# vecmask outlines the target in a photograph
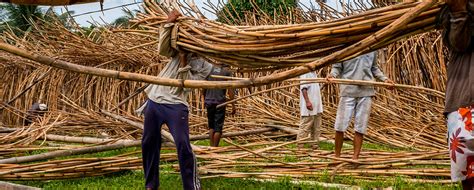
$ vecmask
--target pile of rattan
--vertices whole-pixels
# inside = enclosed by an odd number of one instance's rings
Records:
[[[392,23],[417,5],[417,3],[407,3],[394,5],[369,11],[340,19],[323,22],[299,24],[279,25],[239,26],[233,26],[199,18],[189,17],[183,17],[177,23],[178,27],[173,32],[173,39],[172,44],[178,49],[187,50],[242,69],[280,69],[315,61],[329,54],[347,47],[368,37]],[[362,51],[366,52],[383,47],[399,39],[433,29],[436,17],[441,5],[436,5],[426,10],[410,22],[398,30],[395,34],[382,39],[378,39],[377,43]],[[139,14],[135,24],[153,31],[157,31],[160,25],[166,21],[167,9],[151,0],[145,0],[145,6],[146,14]]]

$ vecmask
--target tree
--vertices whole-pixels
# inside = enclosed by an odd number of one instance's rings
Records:
[[[128,9],[122,9],[122,11],[125,15],[116,19],[112,24],[114,26],[128,26],[129,24],[130,19],[136,18],[135,17],[136,13],[140,11],[138,10],[134,10],[132,11]]]
[[[286,14],[289,8],[294,8],[298,6],[298,0],[229,0],[224,6],[218,13],[218,21],[222,22],[226,22],[228,20],[240,19],[244,18],[246,13],[260,11],[260,10],[264,12],[268,15],[272,17],[277,16],[275,13],[279,15]]]
[[[0,5],[0,16],[1,22],[0,30],[5,29],[7,25],[12,28],[17,29],[21,31],[26,31],[31,25],[31,21],[43,18],[43,14],[42,9],[35,5],[22,5],[8,4]]]
[[[69,11],[62,13],[58,13],[54,11],[53,7],[50,7],[45,13],[43,17],[44,19],[44,21],[52,23],[59,23],[63,25],[66,28],[70,30],[74,28],[76,25],[74,18],[73,18],[70,16],[74,14],[74,11]]]

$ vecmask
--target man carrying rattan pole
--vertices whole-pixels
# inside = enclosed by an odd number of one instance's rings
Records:
[[[349,125],[353,115],[355,115],[354,120],[355,133],[354,138],[354,153],[352,159],[357,160],[359,156],[363,140],[363,136],[367,133],[368,122],[371,109],[372,96],[375,96],[375,90],[373,86],[349,85],[340,85],[340,101],[338,107],[336,119],[334,127],[336,131],[335,140],[335,156],[340,158],[344,137],[344,133],[347,129]],[[329,82],[332,78],[339,77],[344,79],[373,81],[375,77],[383,82],[394,83],[385,76],[376,63],[376,52],[369,52],[371,53],[364,54],[350,60],[345,61],[342,63],[337,63],[332,66],[332,70],[328,78]]]
[[[451,179],[454,181],[462,181],[463,189],[473,189],[474,183],[474,133],[472,120],[474,111],[474,43],[473,39],[474,31],[474,0],[446,0],[447,7],[442,12],[441,17],[442,25],[444,28],[443,35],[444,41],[450,51],[450,57],[447,69],[448,73],[446,94],[445,111],[447,118],[449,152],[451,160]]]
[[[300,113],[301,117],[299,129],[297,136],[297,140],[303,139],[309,137],[309,140],[313,142],[310,143],[313,149],[318,149],[319,145],[320,127],[321,127],[323,107],[322,102],[320,91],[320,87],[318,83],[304,83],[307,81],[301,81],[300,90]],[[300,76],[300,79],[304,79],[317,78],[317,75],[315,71],[313,71]],[[297,145],[300,149],[304,147],[304,142]]]
[[[161,127],[164,123],[167,125],[176,145],[181,176],[184,190],[190,190],[201,189],[198,176],[196,159],[191,147],[189,137],[188,114],[188,105],[186,101],[189,90],[179,87],[174,87],[155,85],[151,85],[145,89],[149,99],[146,104],[145,110],[144,131],[143,130],[142,145],[143,165],[145,176],[145,185],[147,189],[158,189],[159,185],[159,169],[161,142]],[[208,77],[212,69],[212,65],[203,59],[192,54],[177,50],[172,47],[171,33],[175,25],[174,23],[181,14],[175,10],[168,15],[168,19],[166,24],[160,28],[159,54],[164,56],[171,57],[171,61],[167,64],[159,74],[159,77],[185,80],[187,79],[202,80]]]
[[[225,119],[226,110],[226,106],[218,107],[217,106],[227,101],[226,98],[227,89],[204,89],[205,100],[204,100],[207,111],[208,124],[209,130],[210,146],[218,147],[221,137]],[[214,65],[211,75],[222,76],[226,76],[230,77],[232,74],[225,65]],[[230,100],[234,99],[234,91],[235,90],[231,89],[228,91]],[[208,77],[208,81],[220,81],[223,79]],[[236,110],[235,107],[235,103],[232,103],[232,114],[235,114]]]

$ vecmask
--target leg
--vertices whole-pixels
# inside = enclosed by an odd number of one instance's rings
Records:
[[[222,134],[222,132],[215,132],[214,135],[214,145],[212,146],[217,147],[219,146],[219,144]]]
[[[214,119],[216,108],[216,106],[214,105],[210,105],[206,106],[207,110],[207,114],[208,122],[209,132],[210,146],[214,146],[215,141],[214,138],[215,128],[214,123]]]
[[[214,118],[215,119],[214,122],[215,129],[214,134],[214,145],[212,146],[218,147],[219,145],[220,139],[222,134],[225,117],[226,108],[224,105],[223,107],[217,108],[216,109],[215,115]]]
[[[353,114],[355,106],[355,98],[349,97],[340,97],[340,99],[337,111],[336,119],[334,127],[336,132],[335,139],[335,155],[336,157],[340,157],[343,143],[344,136],[344,132],[346,131]]]
[[[182,104],[177,104],[175,105],[167,105],[165,113],[168,119],[166,122],[172,135],[175,142],[178,155],[179,166],[183,184],[183,189],[188,190],[194,190],[201,189],[198,175],[197,170],[197,162],[194,154],[191,147],[189,139],[188,112],[188,107]]]
[[[301,116],[301,121],[298,132],[297,136],[297,140],[300,140],[309,137],[311,134],[312,129],[314,121],[312,116]],[[300,143],[302,142],[298,143],[298,148],[304,148],[304,143]]]
[[[344,132],[336,131],[335,140],[335,157],[339,158],[340,157],[343,143],[344,136]]]
[[[215,143],[214,139],[214,135],[215,133],[214,129],[209,129],[209,136],[210,142],[210,146],[214,146],[214,141]]]
[[[355,111],[355,127],[354,148],[354,154],[352,158],[356,160],[358,159],[361,149],[363,141],[363,137],[367,132],[368,123],[371,110],[372,97],[362,97],[362,98],[358,98],[357,101]]]
[[[312,134],[312,140],[316,142],[313,146],[315,148],[319,148],[319,143],[320,131],[322,120],[322,113],[320,113],[315,116],[314,115],[314,120]]]
[[[159,115],[159,108],[155,102],[148,101],[145,113],[144,127],[142,139],[142,155],[144,172],[145,180],[145,184],[146,188],[157,189],[159,186],[159,164],[160,160],[161,138],[161,127],[163,123],[162,119]]]
[[[352,158],[353,160],[357,160],[359,156],[361,150],[363,139],[363,134],[359,133],[360,132],[355,132],[354,141],[354,153]]]

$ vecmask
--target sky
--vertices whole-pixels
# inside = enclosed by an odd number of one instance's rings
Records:
[[[79,5],[75,5],[67,6],[67,10],[75,12],[72,14],[78,23],[83,26],[88,26],[94,22],[98,22],[99,24],[110,23],[116,19],[124,15],[122,8],[113,8],[124,5],[128,5],[127,8],[131,10],[139,9],[142,0],[104,0],[103,6],[104,10],[102,13],[100,10],[101,8],[99,3],[92,3]],[[210,19],[214,19],[212,14],[201,8],[205,6],[204,2],[207,2],[208,0],[194,0],[196,4],[201,10],[206,17]],[[315,0],[300,0],[300,4],[301,3],[309,7],[311,3],[315,3]],[[337,9],[336,3],[340,0],[327,0],[327,3]],[[65,11],[65,7],[56,7],[55,10],[60,13]],[[82,14],[95,11],[99,11],[94,13],[82,15]],[[212,3],[216,3],[220,0],[210,0]],[[352,0],[342,0],[347,2]],[[129,6],[128,4],[133,4]]]

